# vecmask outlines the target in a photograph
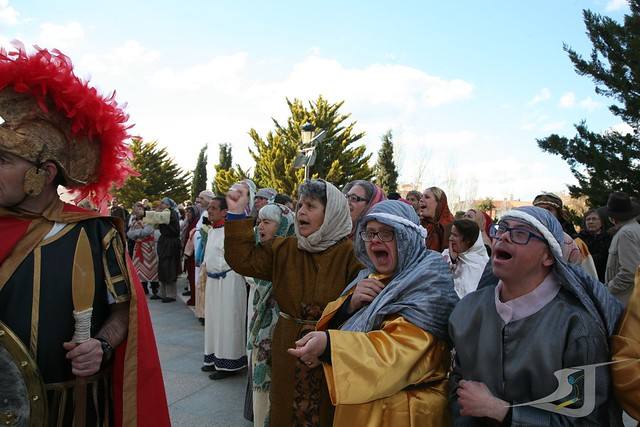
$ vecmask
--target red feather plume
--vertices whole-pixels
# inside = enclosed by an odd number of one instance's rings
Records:
[[[11,86],[17,93],[28,93],[34,97],[43,111],[48,112],[48,102],[52,102],[55,108],[70,120],[72,135],[100,141],[100,160],[95,181],[81,187],[71,189],[77,200],[88,198],[96,205],[111,198],[109,191],[114,187],[121,187],[128,177],[135,173],[130,164],[131,152],[125,141],[129,138],[128,130],[133,126],[127,125],[128,116],[115,100],[115,92],[108,96],[103,96],[94,88],[74,74],[71,59],[56,49],[50,51],[34,46],[35,52],[29,55],[21,43],[13,42],[16,49],[8,52],[4,48],[0,49],[0,90]]]

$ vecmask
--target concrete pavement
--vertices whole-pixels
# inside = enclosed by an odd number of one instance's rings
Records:
[[[225,427],[249,427],[253,424],[243,419],[244,397],[247,379],[245,372],[226,379],[214,381],[209,379],[208,374],[200,371],[203,360],[203,327],[194,316],[192,311],[179,298],[177,302],[164,304],[159,301],[148,300],[162,368],[172,424],[176,427],[194,427],[198,426]],[[178,279],[178,291],[181,293],[185,283],[185,279]]]

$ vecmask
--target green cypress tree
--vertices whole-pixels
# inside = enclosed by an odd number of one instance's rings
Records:
[[[200,151],[197,161],[196,166],[193,173],[193,177],[191,189],[191,196],[193,201],[197,197],[200,192],[206,190],[207,176],[207,144]]]
[[[286,100],[291,114],[284,126],[273,118],[275,129],[268,132],[264,140],[253,128],[248,132],[254,143],[254,147],[250,152],[255,162],[254,179],[259,186],[268,186],[286,194],[293,195],[304,178],[304,170],[292,168],[301,143],[301,126],[307,122],[313,123],[317,131],[326,130],[326,137],[316,150],[316,161],[311,170],[311,177],[326,179],[340,188],[353,179],[371,179],[373,172],[368,163],[372,155],[366,153],[365,145],[355,145],[364,136],[363,132],[354,132],[355,122],[347,123],[350,115],[339,112],[344,102],[330,103],[321,96],[314,102],[310,102],[307,108],[299,99]]]
[[[114,191],[114,195],[126,206],[131,207],[135,202],[146,198],[150,200],[158,200],[164,197],[170,197],[178,204],[188,199],[190,195],[189,186],[190,173],[182,170],[170,156],[166,148],[159,148],[156,140],[147,142],[140,138],[133,138],[130,147],[133,154],[132,165],[139,175],[130,177],[122,188]]]
[[[231,145],[227,143],[219,144],[219,160],[215,167],[216,174],[212,185],[214,193],[218,195],[224,195],[235,182],[248,177],[248,171],[244,170],[238,165],[234,168],[232,165],[232,149]]]
[[[378,154],[378,158],[375,168],[375,183],[384,190],[386,194],[397,192],[397,185],[398,173],[394,158],[394,152],[392,132],[393,131],[389,130],[382,136],[382,144]]]
[[[589,58],[585,59],[566,44],[564,48],[579,75],[589,76],[596,84],[595,93],[614,99],[614,103],[608,109],[630,126],[634,132],[624,135],[614,130],[600,134],[589,131],[584,121],[576,125],[577,134],[571,139],[554,134],[537,141],[539,146],[545,151],[559,155],[568,163],[579,184],[568,187],[573,197],[587,196],[589,206],[601,206],[607,203],[608,194],[613,191],[623,191],[637,195],[640,184],[640,77],[640,0],[629,0],[631,13],[625,16],[622,24],[608,17],[584,10],[584,20],[593,48]]]

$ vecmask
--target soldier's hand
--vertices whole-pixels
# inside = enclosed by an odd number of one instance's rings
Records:
[[[72,366],[72,373],[77,376],[87,377],[96,374],[99,370],[102,362],[103,354],[101,342],[95,339],[92,338],[80,344],[69,342],[63,343],[64,349],[68,351],[65,358],[70,359]]]

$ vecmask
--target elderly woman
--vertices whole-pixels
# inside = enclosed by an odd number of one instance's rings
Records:
[[[467,294],[476,290],[481,277],[489,258],[478,226],[475,221],[468,219],[461,219],[453,222],[451,233],[449,237],[449,247],[442,252],[443,257],[448,263],[453,274],[454,280],[454,288],[459,298],[463,298]]]
[[[352,225],[352,234],[352,239],[358,227],[358,223],[367,213],[372,207],[381,201],[387,199],[382,189],[368,181],[364,180],[356,180],[350,182],[344,187],[343,192],[348,201]]]
[[[419,219],[410,205],[396,201],[385,201],[377,205],[365,217],[359,229],[356,250],[358,257],[366,266],[344,291],[342,297],[327,306],[317,327],[322,331],[312,332],[296,342],[296,348],[289,352],[313,367],[322,362],[331,398],[336,408],[334,426],[443,426],[449,424],[446,378],[450,363],[450,349],[447,328],[448,318],[458,299],[453,289],[452,277],[441,257],[424,246],[425,231],[419,224]]]
[[[252,392],[253,421],[256,427],[269,426],[269,394],[271,383],[271,367],[272,363],[271,352],[273,332],[279,315],[279,309],[274,297],[272,284],[269,280],[253,279],[253,297],[251,301],[253,314],[249,323],[247,339],[247,348],[251,353],[251,376],[249,380]],[[287,237],[294,234],[294,213],[287,207],[279,204],[269,203],[260,209],[258,213],[257,238],[259,243],[264,244],[271,241],[276,237]]]
[[[245,187],[234,185],[227,196],[229,213],[225,227],[225,256],[230,266],[242,275],[272,282],[272,292],[280,311],[272,338],[272,376],[270,397],[271,401],[270,421],[272,426],[328,426],[332,424],[333,412],[330,400],[326,389],[322,370],[305,364],[287,354],[287,348],[292,347],[296,340],[315,329],[316,323],[327,303],[337,298],[346,285],[353,280],[362,267],[355,256],[351,241],[347,237],[351,231],[351,221],[347,201],[340,191],[331,184],[322,180],[307,180],[299,187],[295,227],[296,237],[277,237],[273,241],[256,245],[253,230],[253,220],[245,217],[248,195]]]

